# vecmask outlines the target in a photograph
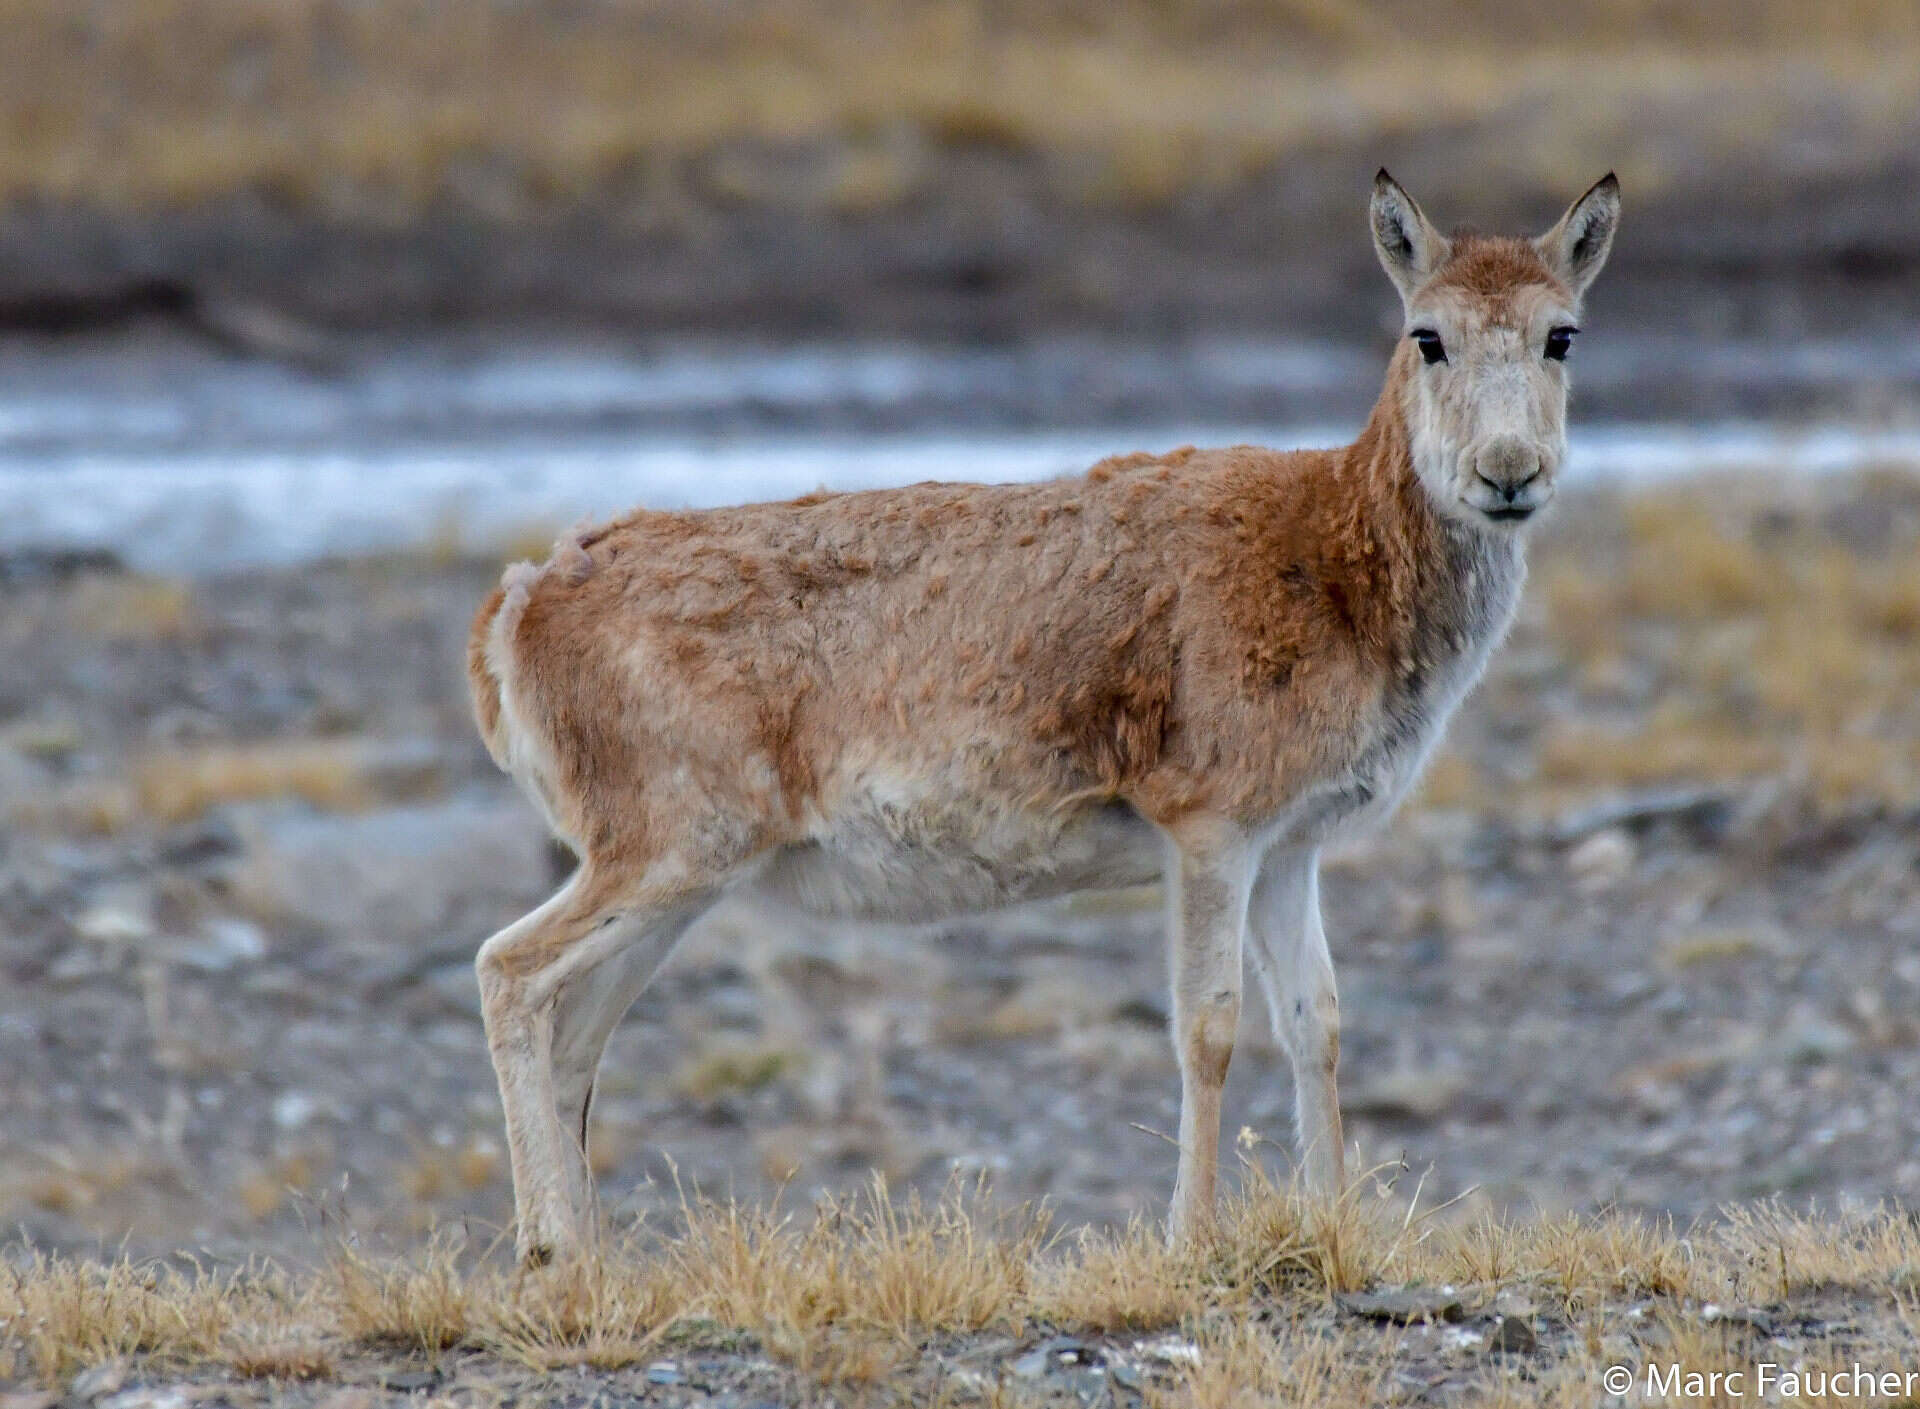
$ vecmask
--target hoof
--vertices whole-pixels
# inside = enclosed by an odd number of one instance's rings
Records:
[[[540,1243],[528,1246],[521,1251],[520,1260],[523,1266],[530,1270],[546,1267],[554,1261],[555,1253],[552,1244]]]

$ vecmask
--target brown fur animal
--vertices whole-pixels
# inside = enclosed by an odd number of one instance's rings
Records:
[[[1175,1040],[1182,1076],[1179,1168],[1170,1219],[1176,1237],[1202,1228],[1214,1203],[1220,1095],[1235,1039],[1245,943],[1294,1066],[1307,1185],[1324,1196],[1342,1187],[1337,999],[1317,898],[1317,854],[1327,839],[1383,818],[1407,791],[1450,714],[1511,622],[1524,574],[1522,526],[1551,498],[1564,449],[1565,359],[1584,291],[1605,260],[1618,216],[1617,183],[1607,176],[1539,240],[1441,235],[1383,171],[1371,199],[1374,247],[1402,296],[1408,329],[1365,430],[1344,450],[1283,453],[1248,447],[1109,459],[1079,478],[1022,486],[934,484],[693,513],[640,512],[564,539],[546,566],[514,565],[475,619],[468,665],[486,745],[583,858],[575,877],[547,903],[486,942],[478,959],[487,1033],[506,1115],[521,1255],[537,1261],[580,1245],[592,1199],[584,1146],[595,1071],[609,1034],[689,924],[723,894],[740,888],[827,916],[926,919],[1090,887],[1169,881]]]

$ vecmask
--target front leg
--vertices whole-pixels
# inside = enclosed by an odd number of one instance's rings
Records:
[[[1274,1028],[1292,1063],[1296,1093],[1296,1122],[1307,1191],[1318,1198],[1336,1199],[1344,1187],[1342,1127],[1337,1095],[1340,1020],[1333,968],[1322,923],[1318,890],[1318,853],[1312,848],[1274,848],[1262,863],[1254,891],[1249,922],[1250,952],[1269,1005]]]
[[[1177,853],[1171,897],[1172,1006],[1175,1042],[1182,1080],[1178,1170],[1170,1218],[1170,1231],[1175,1243],[1189,1242],[1212,1227],[1217,1176],[1221,1098],[1235,1040],[1241,1004],[1243,935],[1256,858],[1254,848],[1237,828],[1213,825],[1185,828],[1173,836]]]

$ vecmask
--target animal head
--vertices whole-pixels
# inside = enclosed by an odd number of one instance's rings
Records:
[[[1578,331],[1582,297],[1608,256],[1619,215],[1619,185],[1611,172],[1586,192],[1548,232],[1534,239],[1437,232],[1410,196],[1383,169],[1376,177],[1370,211],[1375,251],[1400,293],[1404,310],[1404,345],[1398,352],[1402,405],[1417,475],[1443,513],[1493,529],[1523,524],[1551,500],[1566,450],[1567,359]]]

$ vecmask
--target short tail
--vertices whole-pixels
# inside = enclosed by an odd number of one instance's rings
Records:
[[[512,666],[512,643],[539,569],[525,561],[508,566],[498,587],[486,598],[474,619],[469,636],[467,660],[471,696],[480,733],[494,762],[505,770],[509,767],[509,745],[502,708],[502,689],[510,677]]]

